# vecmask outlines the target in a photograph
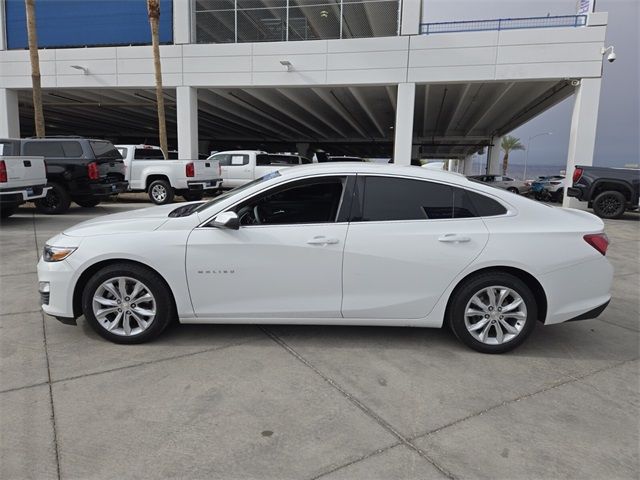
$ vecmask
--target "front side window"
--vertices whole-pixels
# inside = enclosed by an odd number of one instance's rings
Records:
[[[323,223],[331,223],[336,221],[346,183],[346,177],[326,177],[318,179],[297,181],[262,193],[242,203],[234,209],[240,218],[241,225],[273,225]]]

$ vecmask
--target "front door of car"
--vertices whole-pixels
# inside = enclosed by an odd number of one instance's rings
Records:
[[[453,279],[480,254],[488,239],[488,232],[481,218],[476,218],[463,189],[424,180],[373,176],[363,177],[359,176],[352,211],[352,217],[345,247],[343,273],[343,300],[342,313],[345,318],[372,318],[413,319],[426,317]]]
[[[348,223],[338,215],[346,215],[347,204],[343,200],[348,181],[347,177],[327,176],[313,179],[292,181],[256,195],[231,208],[239,216],[241,225],[238,230],[203,226],[194,230],[187,241],[186,267],[192,303],[197,316],[205,318],[249,318],[254,319],[285,318],[339,318],[342,296],[342,258]]]

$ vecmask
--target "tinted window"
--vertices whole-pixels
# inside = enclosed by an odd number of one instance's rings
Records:
[[[79,142],[69,141],[71,142],[62,142],[62,147],[66,158],[67,157],[73,157],[78,158],[83,156],[83,152],[82,147]]]
[[[320,179],[299,181],[286,186],[277,188],[253,198],[242,204],[235,209],[240,219],[242,225],[266,225],[289,224],[322,223],[335,222],[338,212],[346,179],[342,177],[329,177]]]
[[[290,155],[286,155],[268,154],[268,160],[270,165],[298,165],[300,162],[298,156]]]
[[[475,211],[478,216],[493,216],[506,214],[507,212],[506,208],[498,202],[484,195],[469,191],[466,191],[466,194],[474,208]]]
[[[23,151],[24,155],[31,156],[56,157],[64,157],[65,155],[62,145],[62,142],[56,141],[36,141],[32,142],[27,142],[24,147]]]
[[[105,141],[89,141],[94,153],[96,159],[121,159],[122,157],[118,151],[111,142]]]
[[[156,149],[136,148],[134,154],[134,159],[138,160],[151,159],[164,159],[164,155],[160,149]]]
[[[312,160],[309,159],[305,157],[300,157],[302,165],[303,164],[309,164],[313,163]]]

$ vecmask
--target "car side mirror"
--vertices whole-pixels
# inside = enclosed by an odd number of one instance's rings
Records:
[[[236,230],[240,229],[240,221],[238,216],[235,212],[231,211],[226,211],[216,216],[213,222],[213,226],[220,228],[224,228]]]

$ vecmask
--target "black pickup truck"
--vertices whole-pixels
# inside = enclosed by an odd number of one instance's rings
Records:
[[[37,211],[48,214],[59,214],[67,211],[72,201],[83,207],[93,207],[110,196],[126,191],[129,183],[125,181],[125,165],[119,152],[109,141],[76,137],[43,137],[45,138],[0,139],[7,151],[4,155],[25,156],[44,156],[47,173],[47,185],[51,188],[46,197],[35,201]]]
[[[602,218],[611,219],[621,217],[626,210],[638,210],[640,193],[640,169],[630,169],[584,166],[576,166],[573,175],[573,186],[567,189],[567,195],[588,203],[588,207],[593,208],[595,214]]]

